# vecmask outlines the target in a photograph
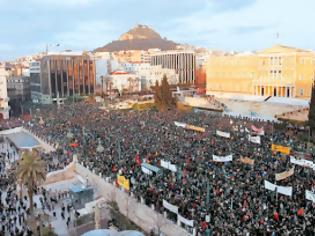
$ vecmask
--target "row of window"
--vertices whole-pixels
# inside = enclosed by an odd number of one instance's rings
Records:
[[[281,78],[282,76],[282,71],[280,70],[276,71],[278,70],[271,70],[270,73],[270,78]]]
[[[269,64],[272,65],[277,65],[281,66],[282,64],[282,57],[270,57]]]
[[[241,59],[237,60],[238,59],[231,60],[223,58],[219,58],[221,59],[214,60],[212,61],[210,60],[211,65],[238,65],[255,66],[255,57],[251,60],[245,60]],[[283,58],[279,56],[275,57],[271,57],[268,59],[264,59],[261,61],[261,65],[266,66],[264,65],[277,66],[281,66],[285,63],[283,63]],[[307,57],[303,57],[298,60],[298,63],[303,65],[310,64],[315,65],[315,58]],[[296,58],[294,57],[289,57],[291,58],[286,58],[286,62],[289,63],[295,64]]]

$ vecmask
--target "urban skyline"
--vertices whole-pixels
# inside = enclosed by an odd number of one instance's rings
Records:
[[[0,0],[0,18],[3,24],[0,42],[0,60],[10,60],[16,57],[35,53],[45,50],[47,44],[60,44],[59,50],[69,49],[76,50],[92,50],[116,39],[125,31],[137,23],[146,24],[153,28],[164,37],[179,43],[186,43],[196,46],[212,49],[246,51],[266,48],[276,43],[297,47],[314,50],[315,33],[313,28],[304,26],[308,21],[315,4],[312,0],[304,0],[300,1],[294,0],[287,1],[283,0],[274,1],[270,0],[240,0],[224,1],[212,0],[180,1],[148,1],[136,0],[131,4],[126,0],[113,1],[89,0],[70,0],[66,1],[54,0],[41,1],[37,0],[30,0],[26,2]]]

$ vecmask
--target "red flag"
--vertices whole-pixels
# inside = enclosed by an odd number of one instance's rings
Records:
[[[204,221],[201,222],[201,227],[203,231],[206,230],[207,226],[207,223]]]
[[[139,154],[138,153],[135,157],[135,161],[138,166],[142,165],[141,164],[141,159]]]
[[[304,209],[303,208],[299,208],[297,212],[297,215],[301,217],[302,216],[304,215]]]
[[[75,148],[79,146],[78,143],[71,143],[70,146],[71,147]]]
[[[279,215],[277,211],[275,211],[274,214],[274,219],[275,221],[279,221]]]
[[[263,135],[264,135],[264,128],[262,127],[263,128],[258,128],[253,125],[251,125],[251,127],[252,131],[253,131],[258,134]]]

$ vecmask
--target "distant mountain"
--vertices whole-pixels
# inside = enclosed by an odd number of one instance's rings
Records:
[[[136,26],[120,36],[118,40],[113,41],[105,46],[96,49],[93,51],[100,52],[111,52],[125,50],[147,50],[151,48],[158,48],[162,50],[172,50],[177,48],[178,44],[165,38],[163,39],[159,34],[149,27],[145,25],[136,25]]]

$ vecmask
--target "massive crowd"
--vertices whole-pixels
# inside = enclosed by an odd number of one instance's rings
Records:
[[[118,174],[123,175],[130,180],[131,190],[138,198],[142,197],[148,205],[154,204],[158,211],[163,211],[162,199],[179,207],[180,214],[186,218],[195,220],[199,233],[210,234],[261,234],[265,232],[283,234],[312,234],[314,230],[314,206],[311,201],[305,200],[305,190],[315,190],[314,172],[306,168],[296,167],[294,175],[281,181],[281,185],[293,186],[294,192],[291,198],[265,190],[263,180],[274,182],[274,174],[287,170],[291,165],[288,157],[273,156],[270,147],[272,142],[286,146],[290,146],[299,151],[303,150],[305,144],[298,140],[297,136],[275,130],[272,123],[253,121],[242,119],[233,119],[216,114],[196,113],[180,113],[176,111],[171,111],[160,113],[153,111],[135,112],[131,111],[127,112],[115,111],[108,112],[99,110],[96,106],[79,103],[72,106],[42,110],[39,115],[43,116],[44,124],[40,125],[34,117],[28,128],[42,137],[46,137],[48,141],[58,143],[62,153],[70,159],[73,153],[78,154],[80,162],[99,173],[114,180]],[[137,159],[137,155],[144,162],[159,167],[162,159],[176,165],[179,170],[176,174],[162,168],[160,173],[151,176],[143,173]],[[264,128],[267,134],[262,137],[261,145],[252,144],[247,139],[245,128],[249,128],[252,124]],[[206,133],[199,133],[174,126],[174,121],[178,121],[206,128]],[[233,161],[225,164],[212,162],[212,155],[224,156],[233,153]],[[214,135],[216,130],[228,131],[233,135],[229,140]],[[237,160],[243,156],[249,157],[255,160],[254,166],[245,165]],[[105,148],[103,152],[98,153],[97,149],[100,145]],[[206,215],[210,215],[210,222],[206,222]],[[71,143],[77,143],[78,146],[71,147]],[[300,209],[304,211],[302,215],[297,213]]]
[[[20,186],[18,185],[15,173],[16,165],[20,154],[14,144],[4,137],[0,137],[0,138],[0,236],[14,235],[19,236],[24,236],[37,235],[45,227],[49,226],[51,220],[62,222],[68,229],[73,223],[74,218],[75,220],[73,207],[68,202],[69,197],[67,194],[54,191],[50,192],[40,187],[34,189],[34,199],[38,199],[34,203],[35,213],[32,215],[39,219],[42,218],[42,220],[37,220],[37,225],[33,230],[31,226],[30,203],[29,198],[27,193],[24,188],[20,193]],[[70,161],[67,155],[60,155],[61,150],[59,148],[57,151],[48,154],[43,152],[40,153],[42,158],[46,160],[47,165],[46,167],[47,171],[52,171],[64,168]],[[1,129],[8,129],[22,126],[27,121],[21,118],[0,122]],[[49,216],[49,220],[43,220],[43,216]]]
[[[272,143],[289,146],[295,151],[304,152],[305,144],[299,140],[295,129],[280,131],[274,128],[274,124],[270,122],[254,121],[243,118],[232,118],[213,113],[197,112],[183,113],[173,110],[162,113],[154,111],[105,111],[92,104],[76,103],[77,104],[43,108],[32,115],[32,120],[23,123],[25,127],[54,145],[58,146],[57,152],[47,156],[50,170],[61,168],[71,161],[73,154],[77,154],[79,162],[114,181],[119,173],[130,180],[130,190],[138,199],[143,198],[147,205],[154,204],[156,210],[162,213],[166,210],[162,203],[163,199],[174,205],[178,206],[180,215],[194,221],[199,235],[315,235],[315,203],[305,199],[305,190],[315,191],[314,170],[295,165],[295,172],[293,176],[277,182],[280,185],[293,187],[292,198],[264,189],[264,179],[275,183],[275,173],[280,173],[292,167],[288,156],[273,154],[270,149]],[[248,141],[246,130],[253,124],[257,127],[264,127],[265,135],[261,137],[261,144],[255,144]],[[206,128],[206,132],[201,133],[174,126],[174,120]],[[139,161],[161,168],[159,172],[149,176],[142,172]],[[233,154],[233,161],[223,163],[213,162],[213,155],[224,156]],[[176,165],[178,171],[175,173],[160,167],[162,159]],[[228,139],[216,136],[216,130],[230,132],[232,137]],[[253,166],[239,162],[240,157],[249,157],[255,161]],[[172,220],[176,216],[168,211],[168,215]],[[60,160],[54,163],[52,155]],[[41,116],[44,122],[39,122]],[[315,156],[311,155],[313,161]]]

